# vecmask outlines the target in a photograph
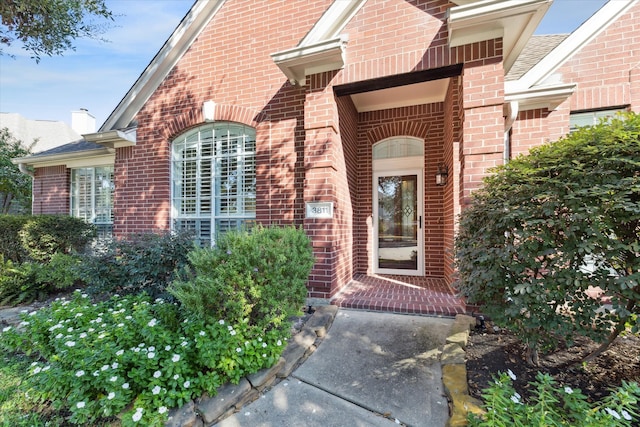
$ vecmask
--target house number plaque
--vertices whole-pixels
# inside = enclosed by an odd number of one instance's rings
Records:
[[[307,202],[306,205],[306,218],[316,218],[320,219],[333,218],[333,202]]]

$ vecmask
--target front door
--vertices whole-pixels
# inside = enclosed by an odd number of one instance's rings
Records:
[[[374,175],[374,272],[385,274],[414,275],[423,275],[424,251],[422,224],[423,220],[423,179],[421,170],[401,170],[390,172],[379,172]]]

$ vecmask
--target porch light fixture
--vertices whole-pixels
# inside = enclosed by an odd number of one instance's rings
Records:
[[[435,181],[436,185],[441,186],[445,186],[447,182],[448,172],[448,168],[446,165],[442,164],[443,165],[438,166],[438,170],[435,176]]]

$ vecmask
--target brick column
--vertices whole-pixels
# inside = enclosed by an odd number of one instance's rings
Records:
[[[462,168],[462,177],[461,188],[464,206],[468,203],[471,192],[481,186],[482,178],[488,174],[487,169],[503,164],[504,138],[504,119],[503,115],[504,93],[504,73],[501,58],[496,57],[465,64],[462,86],[464,115],[463,128],[463,142],[461,162]]]
[[[338,133],[337,106],[333,92],[328,85],[326,73],[309,77],[309,88],[306,95],[304,116],[305,130],[304,157],[305,178],[304,183],[304,204],[316,202],[330,202],[334,204],[333,218],[305,218],[303,223],[305,230],[311,239],[316,262],[312,270],[308,286],[310,298],[329,298],[337,287],[337,247],[335,233],[337,218],[336,206],[337,196],[337,153],[340,142]]]

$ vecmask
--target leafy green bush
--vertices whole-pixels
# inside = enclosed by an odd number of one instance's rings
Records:
[[[31,217],[26,215],[8,215],[2,214],[0,217],[0,230],[3,230],[0,234],[0,253],[5,259],[14,262],[22,262],[26,260],[27,256],[27,252],[23,246],[19,236],[19,232]]]
[[[47,288],[36,280],[39,269],[36,263],[28,263],[18,264],[6,259],[0,254],[0,305],[12,305],[27,304],[32,302],[37,299],[42,299],[48,295]]]
[[[21,243],[31,259],[41,262],[47,262],[53,254],[58,253],[68,254],[75,252],[83,252],[86,247],[96,236],[95,227],[82,219],[64,215],[40,215],[31,217],[19,232]]]
[[[6,326],[0,334],[0,347],[12,352],[19,351],[33,357],[24,389],[28,390],[29,398],[72,413],[67,423],[82,425],[97,425],[119,415],[123,425],[162,425],[170,408],[178,407],[206,392],[213,397],[219,386],[227,382],[237,383],[240,378],[275,363],[285,347],[288,329],[264,331],[251,327],[245,322],[235,323],[222,319],[206,321],[189,316],[177,306],[160,300],[153,301],[146,295],[116,297],[94,305],[87,296],[76,292],[71,300],[58,299],[49,307],[23,315],[19,330]]]
[[[237,322],[247,319],[248,323],[265,329],[279,325],[302,308],[307,294],[306,282],[314,262],[310,241],[303,231],[294,227],[264,227],[258,226],[249,233],[245,231],[230,232],[220,237],[215,248],[197,249],[189,254],[190,266],[181,277],[170,285],[169,290],[187,309],[195,313],[201,318],[224,318]]]
[[[83,285],[80,275],[80,265],[82,258],[77,255],[72,255],[60,253],[55,253],[51,258],[47,264],[38,264],[36,275],[36,282],[41,284],[52,290],[63,290],[72,288],[75,286]]]
[[[171,297],[164,292],[168,284],[173,280],[175,270],[186,264],[188,252],[194,248],[193,235],[186,233],[167,233],[158,234],[153,233],[132,235],[126,239],[114,241],[106,245],[104,250],[85,256],[80,271],[82,279],[88,285],[87,292],[98,295],[111,295],[115,293],[123,295],[139,293],[143,291],[149,294],[152,298],[161,297]]]
[[[486,178],[482,189],[474,192],[473,203],[461,214],[459,232],[455,245],[459,281],[457,287],[474,303],[481,304],[483,311],[497,323],[517,333],[528,344],[528,363],[537,364],[537,350],[556,346],[562,339],[571,345],[575,334],[586,335],[603,344],[589,359],[604,350],[640,310],[640,246],[638,233],[640,229],[640,115],[629,113],[608,123],[581,129],[556,142],[532,149],[529,155],[519,157],[496,169],[494,174]],[[611,300],[611,306],[605,306],[592,292],[596,287]],[[634,331],[640,326],[636,316]]]
[[[547,374],[538,373],[534,382],[530,383],[528,389],[533,391],[529,404],[514,390],[512,382],[516,377],[511,371],[507,373],[500,373],[493,383],[483,394],[485,414],[481,416],[469,413],[469,427],[550,426],[593,427],[607,426],[612,427],[630,427],[640,420],[638,405],[640,398],[640,387],[635,383],[625,383],[600,402],[590,403],[580,390],[558,385],[552,377]]]

